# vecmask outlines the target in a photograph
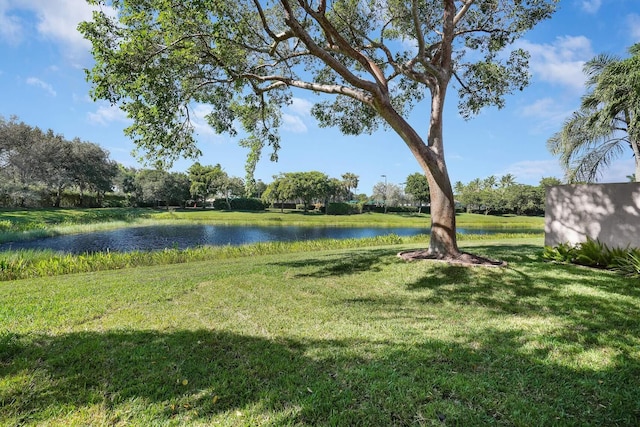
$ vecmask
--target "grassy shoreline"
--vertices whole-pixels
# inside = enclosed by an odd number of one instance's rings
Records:
[[[225,426],[324,425],[348,426],[471,425],[637,425],[640,420],[640,323],[640,283],[608,272],[542,262],[540,238],[461,241],[463,249],[509,262],[507,269],[467,268],[436,263],[402,262],[395,255],[400,250],[420,246],[422,242],[229,257],[177,265],[142,267],[4,282],[0,286],[0,425],[221,425]]]
[[[72,254],[56,252],[51,250],[20,250],[0,251],[0,281],[53,276],[86,272],[95,272],[147,266],[156,266],[185,263],[262,255],[285,254],[323,250],[358,248],[387,245],[413,244],[424,248],[428,245],[429,235],[419,235],[408,237],[401,237],[394,234],[358,239],[324,239],[293,242],[262,242],[244,245],[200,246],[185,249],[169,248],[153,251],[140,251],[122,252],[112,251],[82,254]],[[515,234],[503,233],[491,235],[462,234],[457,237],[459,241],[468,243],[487,241],[535,242],[542,243],[539,235],[519,233]]]

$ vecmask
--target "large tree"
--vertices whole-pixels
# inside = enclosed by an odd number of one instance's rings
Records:
[[[197,200],[202,200],[202,208],[205,208],[207,199],[211,196],[217,195],[217,193],[222,192],[221,185],[227,176],[219,163],[214,166],[208,165],[204,166],[197,162],[188,169],[188,176],[191,183],[190,186],[190,192],[193,199],[197,202]]]
[[[352,194],[352,190],[356,190],[358,186],[359,182],[359,176],[351,172],[347,172],[342,175],[343,184],[347,193],[347,197],[351,198]]]
[[[290,102],[293,88],[327,95],[311,110],[321,126],[336,126],[345,134],[371,133],[381,124],[393,130],[407,146],[425,173],[431,190],[432,221],[429,251],[432,256],[458,256],[453,194],[445,161],[443,137],[443,112],[447,89],[453,79],[459,90],[461,115],[469,117],[488,105],[503,106],[504,95],[523,88],[528,83],[527,52],[517,49],[507,53],[508,44],[553,12],[558,0],[276,0],[268,2],[257,0],[194,0],[171,2],[164,0],[110,0],[113,10],[96,12],[92,20],[79,26],[85,37],[92,42],[95,65],[88,73],[93,97],[120,105],[134,121],[126,131],[149,156],[173,158],[179,154],[194,155],[198,153],[191,121],[193,102],[211,105],[212,111],[207,120],[216,131],[236,135],[243,131],[242,145],[250,148],[248,171],[250,175],[265,145],[272,147],[274,159],[280,144],[277,129],[281,121],[280,108]],[[413,106],[426,98],[430,101],[429,131],[422,136],[407,119]],[[87,0],[93,4],[103,4],[104,0]]]
[[[424,174],[418,173],[413,173],[407,177],[406,181],[405,192],[411,195],[414,201],[418,202],[419,210],[418,212],[421,213],[422,208],[423,204],[429,202],[430,195],[428,182]]]
[[[297,199],[303,202],[305,213],[313,201],[324,201],[328,196],[331,191],[331,187],[329,178],[326,174],[316,171],[310,171],[308,172],[293,172],[284,174],[285,183],[285,187],[289,189],[289,196],[294,199]]]
[[[25,196],[31,193],[29,205],[50,204],[46,200],[50,198],[54,206],[59,207],[62,201],[63,193],[69,189],[77,189],[80,193],[80,203],[82,204],[84,194],[87,190],[97,193],[99,200],[107,191],[111,191],[117,171],[117,163],[109,159],[109,153],[96,144],[82,141],[76,137],[70,141],[50,130],[46,132],[18,121],[14,116],[7,121],[0,115],[0,192],[4,193],[4,204],[26,204]]]
[[[622,59],[607,55],[599,55],[585,64],[584,71],[587,76],[587,92],[582,98],[580,108],[564,123],[563,128],[549,139],[548,146],[552,153],[559,156],[568,182],[591,181],[595,180],[603,168],[607,166],[629,147],[635,159],[635,179],[640,183],[640,43],[630,47],[631,58]]]
[[[109,153],[97,144],[83,141],[78,138],[74,138],[71,147],[72,156],[65,161],[70,163],[71,171],[71,178],[78,189],[80,193],[80,204],[83,205],[84,201],[83,195],[86,190],[93,191],[98,195],[98,199],[101,200],[105,193],[112,191],[114,186],[114,181],[118,173],[118,164],[114,161],[109,159]]]
[[[273,177],[273,181],[268,185],[263,193],[262,192],[261,198],[264,202],[268,203],[272,203],[274,206],[278,203],[280,203],[280,208],[282,213],[284,210],[284,202],[291,198],[292,194],[289,187],[288,182],[283,173],[279,175]]]

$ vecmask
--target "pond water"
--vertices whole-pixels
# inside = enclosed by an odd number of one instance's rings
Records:
[[[158,250],[166,248],[177,248],[182,249],[204,245],[239,245],[259,242],[280,241],[296,241],[301,240],[363,238],[394,234],[401,236],[410,236],[429,233],[429,228],[367,228],[288,226],[238,226],[216,225],[173,225],[169,226],[151,226],[127,228],[101,232],[53,237],[30,241],[0,244],[0,251],[24,249],[48,249],[74,254],[110,251],[127,252],[137,250]],[[506,231],[504,230],[488,230],[464,229],[458,228],[458,233],[493,234]],[[509,230],[509,232],[524,232],[533,230]]]

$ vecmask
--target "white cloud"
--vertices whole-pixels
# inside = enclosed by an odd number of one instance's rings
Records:
[[[313,103],[305,99],[294,97],[291,104],[287,108],[295,114],[302,116],[310,116],[310,112],[313,105]]]
[[[500,176],[510,173],[516,177],[516,181],[524,184],[537,185],[542,177],[562,177],[563,173],[558,161],[554,159],[550,160],[529,160],[517,162],[510,165],[503,171],[497,174]]]
[[[40,36],[62,44],[65,57],[76,58],[89,52],[90,44],[77,30],[78,23],[92,19],[92,11],[97,8],[88,4],[82,0],[0,0],[0,36],[10,41],[17,42],[29,32],[25,22],[18,19],[13,13],[20,11],[32,13],[35,17],[35,28]],[[108,6],[101,6],[108,13],[113,14],[112,8]]]
[[[418,43],[416,39],[412,38],[402,38],[401,42],[402,48],[406,50],[411,53],[416,54],[418,51]]]
[[[196,134],[202,136],[209,138],[218,138],[219,136],[215,131],[208,123],[206,117],[208,115],[214,110],[208,105],[199,103],[194,105],[191,109],[190,113],[190,120]]]
[[[524,40],[517,43],[518,47],[525,49],[531,54],[530,69],[535,78],[551,83],[563,85],[582,91],[584,87],[585,77],[582,70],[584,63],[594,56],[590,40],[583,36],[565,36],[556,38],[552,44],[536,44]]]
[[[33,86],[38,87],[44,90],[50,95],[54,97],[58,94],[56,92],[50,84],[43,81],[37,78],[33,77],[30,77],[26,79],[26,83],[29,85]]]
[[[97,112],[91,112],[87,113],[88,118],[89,122],[93,124],[97,124],[105,126],[112,122],[128,122],[129,120],[125,112],[121,110],[118,106],[105,104],[103,104],[98,106]]]
[[[559,129],[567,117],[572,114],[573,110],[567,109],[556,100],[548,97],[537,100],[533,103],[520,108],[518,112],[521,117],[534,121],[534,125],[533,129],[538,132],[542,132]]]
[[[22,36],[22,26],[18,17],[8,13],[10,8],[10,0],[0,0],[0,40],[15,44],[21,40]]]
[[[640,15],[636,14],[631,14],[627,16],[626,21],[627,26],[631,37],[634,42],[640,42]]]
[[[602,1],[600,0],[581,0],[580,2],[580,6],[582,10],[588,13],[593,14],[597,13],[600,8]]]
[[[283,112],[282,118],[283,122],[282,127],[283,130],[295,133],[307,133],[308,128],[305,122],[311,115],[311,110],[313,103],[305,99],[294,97],[291,104],[285,107],[285,112]]]
[[[84,39],[77,29],[78,24],[83,21],[91,19],[93,7],[84,2],[76,0],[56,0],[52,1],[30,0],[22,0],[24,6],[28,8],[36,14],[38,20],[37,27],[38,32],[43,36],[47,38],[51,38],[63,44],[65,48],[65,53],[67,56],[76,57],[86,52],[90,49],[90,43]]]
[[[283,113],[282,117],[283,121],[283,129],[295,133],[305,133],[309,130],[300,116],[290,115],[292,114]]]

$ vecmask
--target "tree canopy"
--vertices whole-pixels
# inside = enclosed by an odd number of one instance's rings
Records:
[[[421,213],[423,203],[427,203],[429,201],[430,195],[428,182],[424,174],[417,173],[413,173],[407,177],[405,189],[405,192],[411,195],[415,201],[419,202],[419,213]]]
[[[77,139],[69,140],[51,130],[43,131],[37,127],[30,126],[14,117],[7,120],[0,116],[0,204],[7,205],[27,206],[47,204],[43,199],[51,198],[51,205],[59,207],[63,193],[66,189],[74,188],[80,192],[79,202],[82,206],[84,193],[89,191],[102,195],[112,189],[114,178],[117,172],[117,164],[109,158],[109,153],[96,144]]]
[[[548,142],[548,148],[555,155],[559,156],[568,182],[593,181],[598,177],[602,170],[629,148],[635,159],[635,179],[640,182],[640,44],[636,44],[629,49],[631,56],[625,60],[607,55],[599,55],[585,64],[584,71],[587,76],[587,93],[582,97],[580,109],[574,113],[564,124],[562,129],[551,137]]]
[[[486,105],[504,106],[504,95],[523,88],[528,83],[527,53],[518,49],[508,51],[508,45],[554,11],[557,0],[279,0],[271,2],[256,0],[195,0],[180,2],[161,0],[111,0],[117,16],[99,10],[90,22],[81,23],[80,30],[92,42],[95,67],[88,72],[93,97],[120,105],[134,122],[126,131],[143,151],[154,158],[171,160],[180,154],[195,155],[199,152],[193,135],[192,110],[195,102],[211,106],[207,121],[218,132],[241,137],[240,143],[249,149],[247,168],[249,179],[265,146],[271,147],[274,160],[281,142],[277,130],[281,122],[281,107],[291,102],[293,88],[324,94],[311,110],[321,126],[335,126],[346,134],[371,133],[381,125],[393,129],[413,154],[430,181],[432,208],[432,231],[429,250],[434,255],[457,255],[453,194],[444,158],[442,113],[447,89],[452,78],[458,88],[460,113],[468,118]],[[430,101],[429,133],[423,138],[406,119],[413,107],[427,97]],[[103,0],[88,0],[99,5]]]

